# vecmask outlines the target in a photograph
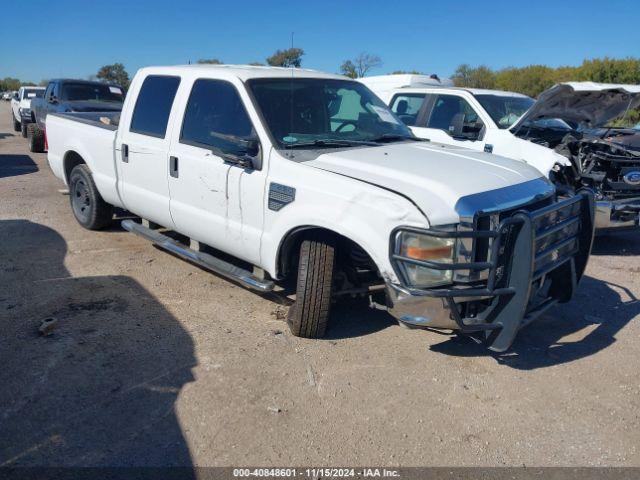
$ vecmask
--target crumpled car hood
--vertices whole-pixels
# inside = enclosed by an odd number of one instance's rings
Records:
[[[591,82],[568,82],[555,85],[540,94],[537,100],[533,105],[514,125],[511,129],[514,133],[526,122],[543,118],[559,118],[568,122],[574,122],[582,126],[591,128],[601,126],[621,115],[628,109],[634,109],[640,105],[640,85],[606,84]]]
[[[478,193],[495,190],[541,178],[539,171],[523,162],[463,148],[424,142],[407,142],[367,148],[356,148],[322,154],[314,160],[304,163],[310,166],[343,175],[393,191],[410,199],[427,217],[431,225],[444,225],[458,222],[460,217],[455,207],[461,198]],[[519,200],[512,198],[504,198],[505,203]]]

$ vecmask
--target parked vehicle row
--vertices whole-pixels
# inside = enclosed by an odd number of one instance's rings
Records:
[[[596,193],[597,206],[596,225],[600,231],[638,226],[640,210],[640,136],[635,130],[608,128],[609,122],[640,105],[640,86],[572,82],[557,85],[542,93],[536,101],[524,95],[512,92],[448,87],[443,88],[436,85],[418,86],[398,76],[390,75],[360,79],[383,99],[416,136],[441,143],[494,153],[526,162],[536,168],[553,182],[561,192],[574,192],[586,186]]]
[[[124,97],[124,91],[120,86],[101,82],[67,79],[56,79],[49,82],[42,96],[34,98],[31,102],[31,123],[27,127],[27,135],[31,152],[44,152],[46,144],[46,123],[47,115],[51,113],[86,112],[119,112],[122,108]]]
[[[23,137],[27,138],[27,125],[33,122],[33,117],[31,107],[31,101],[44,93],[44,87],[29,86],[27,87],[21,87],[14,95],[11,100],[11,110],[13,127],[15,131],[21,131]]]
[[[529,164],[492,153],[421,140],[405,124],[407,111],[395,113],[361,82],[309,70],[266,67],[195,65],[143,68],[135,76],[120,112],[44,110],[56,85],[35,105],[37,128],[46,129],[49,163],[55,175],[69,186],[71,210],[80,224],[89,229],[102,229],[112,221],[114,207],[123,208],[142,218],[142,223],[125,220],[122,227],[189,261],[259,292],[270,292],[277,284],[296,297],[287,320],[293,334],[313,338],[324,336],[333,302],[350,295],[369,296],[372,304],[384,307],[405,326],[455,330],[477,337],[495,351],[505,351],[519,330],[557,303],[570,301],[585,270],[594,233],[594,198],[588,188],[559,193],[547,176]],[[192,240],[188,246],[165,234],[165,229],[178,232]],[[64,84],[54,100],[64,100]]]

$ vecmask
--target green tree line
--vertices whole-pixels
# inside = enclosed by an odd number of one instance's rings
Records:
[[[590,81],[606,83],[640,84],[640,58],[634,58],[616,59],[605,57],[582,61],[580,66],[562,66],[554,68],[544,65],[531,65],[523,67],[509,67],[496,70],[483,65],[473,67],[467,64],[460,65],[455,71],[452,78],[456,86],[475,88],[486,88],[513,91],[535,97],[545,90],[557,83],[569,81]]]
[[[454,84],[461,87],[494,89],[518,92],[535,98],[542,92],[557,83],[571,81],[592,81],[602,83],[640,84],[640,58],[633,58],[617,59],[606,57],[584,60],[580,66],[562,66],[554,68],[544,65],[532,65],[521,67],[509,67],[496,70],[484,65],[473,67],[467,64],[459,65],[452,77]],[[640,111],[634,110],[627,113],[625,117],[615,121],[612,126],[628,126],[637,124],[640,120]]]

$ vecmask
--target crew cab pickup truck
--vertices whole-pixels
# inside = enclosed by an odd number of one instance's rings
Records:
[[[11,109],[13,125],[15,131],[21,131],[23,137],[27,137],[27,125],[32,122],[31,103],[34,98],[42,95],[45,87],[27,86],[19,89],[13,97],[11,101]]]
[[[31,152],[44,152],[46,145],[46,118],[49,113],[84,112],[119,112],[122,108],[124,97],[124,90],[118,85],[92,81],[65,79],[56,79],[49,82],[42,98],[38,98],[33,101],[31,106],[33,122],[27,129],[27,136],[29,140],[29,147]]]
[[[365,77],[361,81],[379,95],[417,136],[439,142],[497,154],[526,162],[539,170],[563,191],[587,187],[595,191],[597,208],[596,223],[598,231],[602,232],[638,226],[640,210],[640,153],[631,149],[625,149],[593,134],[594,130],[640,104],[640,86],[573,82],[556,85],[541,94],[537,101],[522,94],[505,91],[433,86],[398,88],[392,90],[380,88],[381,80],[373,81]]]
[[[593,195],[585,190],[568,199],[558,200],[554,186],[533,167],[507,158],[419,140],[366,86],[344,77],[307,70],[264,67],[193,65],[143,68],[134,77],[120,116],[88,112],[48,114],[48,161],[55,175],[69,186],[71,210],[80,224],[89,229],[102,229],[113,220],[113,207],[124,208],[143,220],[123,220],[122,226],[180,257],[256,291],[267,292],[277,287],[296,297],[287,319],[294,336],[323,337],[333,301],[345,296],[368,295],[373,304],[385,307],[400,322],[411,326],[455,330],[480,337],[493,351],[508,349],[519,329],[556,303],[570,301],[585,270],[593,238]],[[189,240],[178,241],[170,230]]]

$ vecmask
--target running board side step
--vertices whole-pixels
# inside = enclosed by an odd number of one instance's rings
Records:
[[[122,221],[121,224],[124,229],[154,243],[159,247],[168,251],[209,271],[236,282],[249,289],[263,293],[271,292],[274,288],[274,281],[259,279],[250,272],[204,252],[199,252],[185,246],[173,239],[159,232],[146,227],[132,220],[128,219]]]

